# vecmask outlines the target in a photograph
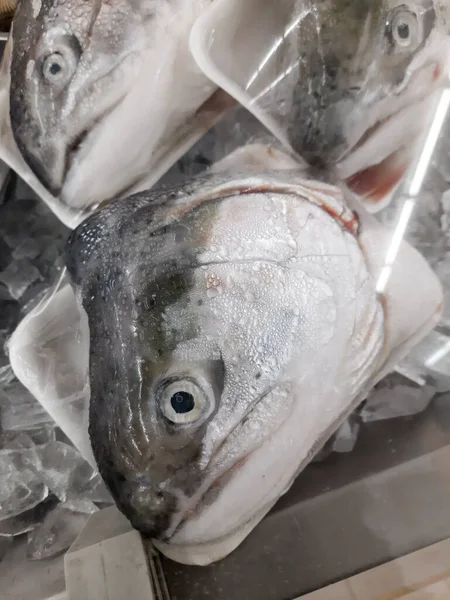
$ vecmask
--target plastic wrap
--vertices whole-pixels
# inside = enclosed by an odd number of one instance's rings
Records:
[[[81,319],[72,288],[67,283],[59,285],[49,294],[21,321],[9,343],[9,358],[14,372],[18,378],[38,400],[55,422],[75,445],[85,459],[95,466],[88,435],[88,416],[87,411],[89,402],[88,361],[89,341],[81,325]]]
[[[421,255],[404,241],[405,219],[417,197],[401,195],[392,228],[382,224],[342,186],[328,183],[316,173],[298,167],[297,161],[275,146],[252,144],[238,148],[202,174],[173,186],[163,186],[99,210],[76,229],[69,242],[66,258],[73,289],[64,288],[20,326],[9,342],[12,367],[21,380],[31,364],[33,391],[53,412],[83,453],[91,442],[99,470],[121,509],[139,529],[154,536],[161,551],[178,561],[205,565],[225,555],[238,545],[338,428],[335,451],[351,450],[344,423],[372,389],[438,322],[443,307],[440,283]],[[183,419],[178,433],[175,409],[165,415],[157,389],[167,384],[194,398],[200,385],[212,409],[190,421]],[[90,371],[89,440],[75,437],[85,418],[88,392],[79,415],[64,422],[66,392],[58,379],[69,363],[79,390],[87,380],[89,338]],[[214,513],[223,514],[223,502],[234,507],[225,518],[214,519]],[[48,352],[48,336],[54,333],[54,348]],[[221,493],[211,495],[210,486],[218,485]],[[235,475],[219,483],[230,470]],[[44,374],[45,386],[35,375]],[[423,282],[418,290],[414,276]]]
[[[450,349],[448,333],[448,214],[445,140],[450,121],[445,7],[425,0],[412,6],[370,3],[296,2],[235,2],[216,0],[196,22],[189,41],[193,56],[207,77],[250,111],[233,109],[148,191],[100,207],[75,228],[65,254],[68,280],[28,314],[9,341],[10,362],[18,378],[37,398],[87,459],[95,462],[116,503],[138,529],[151,536],[164,555],[189,564],[207,564],[228,555],[242,541],[311,461],[330,452],[357,451],[358,423],[412,415],[427,408],[435,392],[445,390],[449,380],[445,359]]]
[[[84,16],[83,25],[63,6],[55,17],[50,0],[38,5],[24,2],[18,7],[4,54],[0,78],[0,115],[1,129],[0,158],[18,173],[68,227],[75,227],[93,208],[105,201],[150,187],[195,143],[233,102],[198,69],[188,50],[189,29],[210,1],[204,0],[155,3],[149,0],[140,2],[125,2],[119,7],[105,3],[80,4],[79,9]],[[61,79],[45,79],[44,62],[55,56]],[[64,26],[72,33],[65,36],[60,32]]]
[[[237,0],[217,0],[198,18],[191,35],[190,46],[195,59],[208,77],[250,111],[286,146],[308,162],[329,167],[364,200],[369,210],[379,210],[399,183],[427,132],[437,92],[447,84],[449,65],[449,8],[438,0],[419,0],[415,2],[348,2],[344,4],[331,0],[318,3],[311,0],[251,0],[244,3]]]

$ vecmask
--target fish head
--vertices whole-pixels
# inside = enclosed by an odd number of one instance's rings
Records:
[[[164,166],[170,155],[208,127],[193,120],[190,130],[186,123],[214,92],[215,86],[207,82],[184,49],[192,22],[208,0],[163,2],[153,0],[83,1],[35,0],[20,3],[13,22],[10,100],[10,115],[13,135],[22,156],[43,185],[63,204],[76,209],[87,209],[126,193]],[[223,106],[215,107],[208,113],[222,112]]]
[[[287,127],[288,139],[295,150],[312,163],[337,165],[337,171],[353,190],[374,201],[383,198],[401,179],[414,155],[414,149],[426,129],[436,91],[447,78],[450,52],[449,9],[439,2],[431,0],[361,0],[356,1],[335,0],[318,3],[299,24],[297,42],[299,61],[296,83],[293,90],[292,107]]]
[[[57,196],[61,193],[67,172],[81,147],[100,125],[101,120],[122,100],[137,73],[137,51],[143,40],[142,22],[144,17],[137,9],[140,3],[128,0],[109,2],[98,0],[92,2],[47,0],[20,1],[14,20],[12,32],[13,45],[11,70],[10,107],[11,124],[16,142],[23,156],[45,187]]]
[[[269,0],[216,0],[198,20],[191,35],[191,49],[196,60],[206,74],[248,109],[288,148],[312,165],[332,170],[358,194],[376,202],[385,197],[399,181],[413,160],[432,118],[435,98],[448,81],[450,49],[450,9],[447,2],[436,0],[284,0],[275,5]]]
[[[267,161],[281,172],[260,171],[262,153],[244,149],[206,175],[175,189],[162,188],[110,203],[86,219],[69,237],[66,262],[90,339],[90,437],[95,461],[118,506],[136,528],[151,537],[162,553],[181,562],[204,564],[224,557],[238,545],[289,487],[299,473],[373,384],[390,351],[419,332],[429,331],[440,301],[438,284],[420,255],[407,253],[398,266],[401,279],[393,299],[387,286],[384,304],[377,291],[374,271],[382,265],[391,237],[365,223],[360,238],[358,216],[345,204],[345,192],[335,185],[303,178],[289,157]],[[409,300],[415,280],[419,268],[424,292]],[[408,310],[399,298],[408,300]]]
[[[327,420],[331,413],[323,409],[325,399],[331,397],[340,371],[339,359],[354,328],[355,306],[347,297],[348,285],[356,284],[348,270],[350,260],[366,271],[356,241],[345,227],[353,227],[351,216],[337,202],[336,219],[299,192],[266,178],[245,178],[221,185],[204,183],[200,192],[184,187],[174,191],[148,192],[106,206],[87,219],[73,232],[67,248],[67,265],[87,320],[90,334],[90,437],[98,467],[116,502],[137,529],[170,546],[209,543],[236,531],[238,536],[260,519],[287,487],[323,432],[314,417]],[[363,282],[365,302],[375,302],[375,320],[368,338],[379,336],[367,360],[374,360],[382,342],[380,310],[373,290]],[[339,199],[341,192],[332,185],[301,187],[309,197]],[[328,408],[352,397],[352,391],[344,385]],[[322,251],[331,258],[326,266],[314,263]],[[230,551],[221,546],[216,559]],[[320,354],[321,361],[311,361],[311,356]],[[218,173],[213,178],[216,182],[226,175]],[[299,436],[298,418],[304,425]]]

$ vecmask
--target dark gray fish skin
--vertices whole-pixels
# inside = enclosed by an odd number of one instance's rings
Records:
[[[88,318],[90,334],[90,377],[91,391],[89,432],[95,458],[102,476],[118,506],[137,529],[150,535],[161,536],[168,527],[171,515],[177,507],[177,499],[169,492],[163,492],[165,481],[189,495],[199,486],[201,475],[195,463],[207,422],[199,426],[195,432],[174,427],[149,400],[156,384],[165,385],[168,381],[158,381],[179,341],[196,335],[197,324],[194,317],[168,332],[163,329],[161,315],[166,308],[182,296],[188,297],[191,284],[191,274],[196,264],[195,253],[199,249],[187,216],[181,224],[170,226],[170,207],[178,195],[176,190],[164,189],[159,192],[144,192],[122,201],[114,202],[84,221],[72,234],[67,244],[66,263]],[[223,386],[224,370],[220,360],[212,360],[199,366],[212,381],[219,397]],[[205,220],[211,218],[212,206],[197,209],[203,211]],[[168,213],[167,219],[161,218],[161,212]],[[189,186],[185,193],[189,199]]]
[[[408,68],[414,58],[427,42],[436,24],[435,4],[430,0],[423,0],[414,4],[410,2],[388,2],[384,0],[323,0],[315,3],[314,8],[300,24],[296,38],[300,61],[298,69],[298,82],[293,92],[292,106],[288,126],[288,138],[293,148],[312,164],[329,164],[337,161],[348,146],[346,127],[358,118],[358,113],[365,104],[376,105],[377,101],[397,95],[410,76]],[[408,13],[417,23],[417,32],[413,32],[411,25],[409,34],[418,36],[410,44],[398,45],[398,35],[392,28],[401,26],[401,22],[395,20]],[[423,14],[415,14],[416,7],[423,9]]]

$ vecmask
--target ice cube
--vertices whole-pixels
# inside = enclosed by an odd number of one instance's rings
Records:
[[[98,473],[94,473],[93,476],[83,489],[76,490],[75,486],[73,485],[67,496],[74,499],[77,498],[83,498],[99,504],[113,504],[114,502],[112,497],[106,486]]]
[[[394,373],[389,375],[372,390],[361,412],[361,417],[364,422],[368,422],[393,418],[411,416],[422,412],[427,408],[436,392],[436,388],[428,384],[421,386],[413,383],[398,373]]]
[[[84,499],[94,502],[111,502],[111,497],[99,474],[95,472],[88,462],[83,459],[72,473],[69,481],[67,493],[67,499],[74,500]]]
[[[39,560],[52,557],[60,554],[67,550],[81,532],[90,517],[89,513],[72,511],[69,507],[64,504],[59,504],[47,515],[43,522],[32,531],[28,535],[27,557],[32,560]]]
[[[10,364],[8,363],[0,368],[0,388],[5,385],[12,383],[15,378],[15,376]]]
[[[438,392],[443,392],[450,391],[450,335],[442,332],[438,330],[434,330],[427,335],[418,345],[414,347],[405,360],[401,363],[400,368],[406,367],[413,368],[421,372],[423,377],[428,379]]]
[[[33,461],[37,464],[38,458],[35,451],[34,452],[35,445],[32,439],[27,434],[23,432],[18,432],[4,445],[3,449],[14,450],[25,450],[30,449],[34,451],[30,455]]]
[[[312,462],[315,463],[321,462],[328,458],[333,452],[340,453],[345,453],[350,452],[354,449],[359,433],[361,420],[359,414],[360,410],[358,407],[339,428],[327,441],[320,451],[317,453]]]
[[[38,524],[42,522],[50,510],[54,508],[58,502],[55,496],[50,496],[35,507],[20,514],[14,517],[0,521],[0,540],[5,537],[14,537],[32,531]]]
[[[35,429],[26,430],[19,432],[9,431],[5,431],[0,434],[0,448],[10,448],[16,449],[18,448],[12,444],[16,444],[24,437],[30,441],[30,443],[38,445],[47,443],[55,439],[55,427],[49,423],[48,425],[44,425]]]
[[[312,459],[311,463],[318,463],[322,462],[328,458],[333,452],[332,447],[332,442],[330,443],[327,442]],[[334,441],[334,436],[333,439]]]
[[[1,424],[4,431],[13,431],[39,428],[44,424],[53,422],[49,415],[30,393],[18,380],[14,380],[11,384],[4,386],[0,393]]]
[[[35,470],[36,476],[62,501],[86,501],[104,503],[113,503],[112,499],[99,475],[74,447],[60,441],[52,441],[36,448],[38,462],[29,467]]]
[[[30,430],[24,430],[33,441],[36,445],[40,445],[45,444],[51,442],[55,440],[55,423],[49,423],[43,425],[40,427]]]
[[[30,259],[34,259],[39,256],[40,252],[39,246],[35,240],[31,238],[26,238],[13,249],[12,257],[16,260],[19,260],[27,258]]]
[[[76,488],[85,485],[91,478],[94,473],[92,468],[75,448],[60,441],[54,441],[36,448],[38,461],[29,467],[35,470],[36,475],[61,501],[65,501],[68,497],[68,493],[69,489]]]
[[[335,435],[332,447],[332,451],[340,453],[345,453],[350,452],[354,449],[358,436],[360,428],[359,420],[352,414],[341,426]]]
[[[26,466],[32,463],[36,463],[37,459],[33,448],[7,449],[3,448],[0,452],[0,521],[4,519],[8,519],[18,515],[25,511],[33,508],[45,499],[48,495],[48,488],[43,485],[33,470]]]
[[[89,515],[92,514],[98,510],[97,506],[92,502],[88,500],[84,499],[85,500],[79,499],[81,500],[69,500],[64,503],[64,506],[68,509],[74,512],[84,513]]]
[[[0,279],[7,287],[13,299],[20,299],[27,288],[37,280],[42,278],[41,274],[29,259],[24,258],[10,263],[6,269],[0,273]]]

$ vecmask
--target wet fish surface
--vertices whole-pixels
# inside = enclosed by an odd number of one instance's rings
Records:
[[[338,172],[354,191],[375,201],[380,200],[400,181],[410,162],[416,144],[426,131],[436,90],[447,84],[450,55],[450,3],[446,0],[357,0],[327,0],[315,3],[307,16],[300,22],[296,36],[298,52],[302,58],[297,69],[297,82],[293,90],[292,107],[287,127],[289,140],[294,148],[309,161],[327,164],[336,163]]]
[[[108,205],[85,220],[72,234],[67,245],[66,262],[90,335],[90,439],[99,469],[116,502],[137,529],[152,537],[162,553],[181,562],[204,565],[226,556],[246,537],[374,384],[438,321],[442,303],[441,285],[421,255],[403,243],[387,285],[381,290],[376,287],[392,234],[361,209],[353,211],[340,187],[306,178],[291,159],[269,147],[250,146],[236,151],[206,174],[177,187],[148,191]],[[418,277],[424,284],[419,292],[414,283]]]
[[[366,201],[367,208],[373,212],[385,205],[416,156],[430,125],[438,95],[448,83],[450,52],[450,2],[442,0],[285,0],[275,3],[271,0],[216,0],[196,22],[191,37],[191,48],[197,62],[207,75],[255,115],[287,148],[309,164],[332,170]]]
[[[70,207],[84,209],[123,194],[148,176],[164,157],[160,155],[177,145],[184,125],[216,90],[196,66],[186,50],[191,25],[210,0],[121,0],[117,2],[72,0],[37,0],[20,2],[12,26],[10,105],[11,127],[18,147],[24,159],[46,189]]]

